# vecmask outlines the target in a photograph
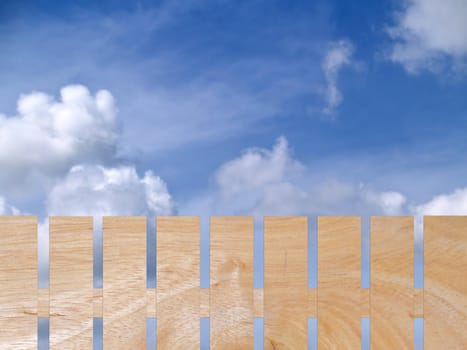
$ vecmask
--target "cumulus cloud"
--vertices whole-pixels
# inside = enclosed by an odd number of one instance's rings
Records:
[[[392,61],[402,64],[409,73],[416,73],[423,69],[434,71],[441,69],[446,64],[446,60],[453,64],[452,67],[457,70],[460,66],[465,68],[467,55],[467,2],[463,0],[405,0],[403,9],[395,15],[396,24],[388,29],[388,33],[395,41],[388,56]]]
[[[419,216],[426,215],[467,215],[467,188],[462,188],[454,190],[452,193],[446,194],[442,194],[435,196],[429,201],[425,203],[419,205],[415,207],[414,213]]]
[[[100,266],[96,272],[95,279],[97,286],[102,286],[102,276],[99,272],[102,268],[102,257],[101,253],[102,243],[101,216],[134,216],[176,215],[176,211],[174,202],[164,181],[150,171],[147,171],[140,177],[133,166],[106,167],[97,165],[78,165],[71,168],[65,177],[57,182],[48,195],[46,206],[48,215],[93,216],[95,233],[94,240],[94,245],[97,252],[96,261],[96,266]],[[39,224],[39,261],[40,277],[39,282],[43,287],[47,286],[49,244],[48,243],[48,219]],[[154,284],[153,274],[150,274],[149,282]],[[148,259],[154,261],[155,257],[150,253]],[[153,268],[151,264],[147,267],[149,272]],[[148,227],[154,224],[151,220]],[[147,244],[155,244],[152,240]]]
[[[6,194],[15,195],[40,188],[52,180],[65,174],[72,165],[84,162],[105,162],[114,157],[118,139],[118,125],[116,117],[116,108],[114,99],[108,91],[100,90],[93,96],[86,87],[78,85],[71,85],[60,89],[60,100],[56,101],[53,97],[41,92],[34,92],[20,96],[17,105],[17,115],[9,117],[0,114],[0,168],[9,170],[0,172],[0,191]]]
[[[322,68],[325,74],[326,86],[324,90],[324,95],[326,106],[322,109],[323,114],[331,116],[335,114],[336,109],[341,103],[343,99],[342,94],[338,87],[338,80],[339,74],[342,68],[351,64],[354,49],[352,43],[347,40],[339,40],[339,41],[331,43],[322,63]]]
[[[180,208],[180,212],[190,214],[199,213],[211,215],[347,215],[381,214],[392,215],[401,213],[405,210],[406,198],[401,193],[394,191],[376,191],[362,184],[356,184],[339,181],[335,179],[325,179],[321,181],[309,181],[313,171],[295,159],[285,137],[280,137],[271,150],[256,148],[248,149],[239,157],[225,163],[215,172],[212,183],[212,187],[209,192]]]
[[[58,182],[49,193],[47,201],[47,212],[51,215],[93,215],[97,216],[108,215],[173,215],[175,211],[175,205],[164,181],[149,170],[141,178],[133,166],[123,166],[111,168],[100,166],[91,166],[79,165],[72,168],[63,180]]]

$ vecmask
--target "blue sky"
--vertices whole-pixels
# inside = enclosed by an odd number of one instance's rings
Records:
[[[287,140],[290,158],[304,165],[303,179],[292,184],[300,189],[329,181],[370,189],[376,193],[392,191],[404,194],[406,206],[417,206],[443,193],[449,194],[466,185],[462,175],[465,169],[466,85],[466,38],[460,34],[463,24],[454,18],[452,26],[442,26],[429,14],[437,11],[433,1],[420,0],[412,2],[353,3],[325,1],[267,1],[230,2],[226,1],[105,2],[3,2],[0,8],[0,72],[3,83],[0,88],[0,112],[10,119],[22,117],[16,109],[19,96],[41,91],[60,103],[60,89],[69,85],[84,85],[92,96],[104,88],[115,100],[116,138],[111,145],[116,150],[98,155],[100,145],[89,152],[55,160],[40,172],[41,182],[28,174],[28,195],[14,188],[24,186],[25,180],[0,179],[0,194],[6,203],[24,212],[47,213],[46,203],[54,185],[62,181],[71,167],[82,164],[102,165],[110,168],[125,165],[135,168],[139,178],[149,169],[164,182],[178,212],[183,213],[196,206],[197,199],[221,191],[215,174],[225,163],[240,158],[247,149],[254,147],[270,150],[281,135]],[[32,166],[28,160],[11,166],[6,154],[0,157],[0,165],[24,173]],[[466,13],[463,1],[450,0],[446,16]],[[312,215],[328,212],[314,201]],[[450,45],[437,42],[442,37],[455,37]],[[370,205],[367,211],[377,213],[382,209]],[[283,174],[273,181],[291,181]],[[334,53],[334,59],[326,68],[326,59]],[[0,125],[9,136],[15,131]],[[353,207],[352,200],[340,210]],[[330,102],[330,93],[339,95]],[[268,191],[260,189],[262,197]]]
[[[387,1],[228,1],[224,0],[146,1],[18,1],[0,2],[0,214],[33,213],[43,219],[48,215],[277,215],[390,215],[467,214],[466,150],[467,104],[467,7],[464,0],[433,0]],[[45,239],[46,220],[40,236]]]

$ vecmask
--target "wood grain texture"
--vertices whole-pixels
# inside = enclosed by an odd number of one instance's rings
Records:
[[[95,288],[93,292],[93,317],[100,318],[104,317],[103,316],[103,289],[101,288]]]
[[[105,350],[124,349],[146,349],[146,217],[103,217],[103,346]]]
[[[146,298],[147,302],[146,307],[146,314],[147,318],[155,318],[157,313],[156,312],[156,289],[154,288],[148,288],[146,291]]]
[[[211,217],[210,226],[210,274],[211,298],[210,323],[211,335],[210,339],[211,349],[233,350],[238,349],[253,349],[253,217]]]
[[[371,310],[370,304],[371,292],[370,288],[361,288],[360,291],[360,316],[363,317],[370,317],[370,308]]]
[[[409,216],[393,217],[371,217],[370,224],[371,246],[371,348],[376,349],[392,349],[396,350],[413,348],[413,329],[414,281],[413,277],[414,255],[414,218]]]
[[[200,240],[200,217],[160,217],[156,218],[157,251],[156,255],[157,265],[157,350],[180,350],[199,349],[200,345],[199,309],[200,305],[199,300],[200,282],[199,278]]]
[[[200,317],[203,318],[203,317],[208,318],[210,317],[210,288],[200,288]]]
[[[424,250],[425,274],[424,287],[425,349],[430,350],[446,349],[453,350],[467,350],[467,216],[436,217],[426,216],[424,220]]]
[[[317,288],[312,288],[308,289],[308,313],[307,317],[312,318],[316,318],[317,316]]]
[[[49,217],[50,267],[50,349],[81,349],[92,348],[93,340],[93,217]]]
[[[37,349],[37,296],[38,292],[37,283],[37,218],[32,216],[0,216],[0,349]]]
[[[423,301],[424,293],[424,289],[420,288],[418,288],[414,290],[413,295],[413,317],[418,318],[423,318],[424,316],[424,299]]]
[[[344,216],[336,217],[320,217],[318,219],[318,345],[319,349],[339,350],[352,349],[360,349],[361,345],[360,334],[360,272],[361,250],[361,217],[348,217]]]
[[[308,310],[306,306],[308,301],[307,255],[308,231],[308,217],[264,217],[264,337],[264,349],[307,349],[308,323],[307,318]]]
[[[37,316],[41,318],[43,318],[41,317],[48,318],[49,316],[50,300],[49,289],[47,288],[39,288],[38,290],[37,309],[38,307]]]

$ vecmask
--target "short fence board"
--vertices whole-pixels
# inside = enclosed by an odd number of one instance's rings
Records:
[[[210,223],[211,269],[210,276],[211,280],[210,291],[211,349],[227,350],[246,349],[253,349],[253,219],[249,217],[212,217]]]
[[[37,283],[37,217],[0,216],[0,349],[37,349],[37,298],[38,294]]]
[[[360,349],[360,263],[361,221],[359,217],[318,217],[318,345],[319,349]]]
[[[425,255],[424,307],[425,321],[425,349],[430,350],[447,349],[460,350],[467,349],[467,217],[433,217],[427,216],[424,221]]]
[[[127,349],[146,349],[146,217],[103,217],[103,344],[104,350]]]
[[[75,347],[91,349],[93,342],[93,230],[93,217],[52,217],[49,220],[50,264],[50,349],[69,349]]]
[[[265,349],[305,349],[307,345],[307,304],[308,300],[307,265],[308,217],[265,217],[264,222],[264,332],[265,339],[264,344]]]
[[[200,345],[199,308],[199,288],[200,221],[198,217],[158,217],[156,222],[157,242],[157,250],[156,254],[157,264],[157,349],[199,349]]]
[[[370,226],[371,244],[371,309],[370,313],[371,321],[371,349],[409,349],[414,345],[413,328],[413,301],[414,281],[413,277],[414,263],[414,219],[410,217],[372,217]]]

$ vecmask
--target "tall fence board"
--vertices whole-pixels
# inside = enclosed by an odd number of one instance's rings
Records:
[[[264,317],[264,349],[306,349],[308,341],[307,317],[317,317],[319,349],[361,349],[360,317],[370,317],[372,349],[413,349],[414,317],[425,317],[425,349],[467,350],[467,216],[445,217],[425,217],[424,224],[424,289],[415,289],[413,284],[414,254],[414,217],[372,217],[370,228],[371,289],[360,289],[361,269],[361,217],[318,217],[317,221],[303,217],[264,217],[264,289],[253,289],[253,217],[210,217],[210,288],[200,289],[200,217],[156,217],[157,289],[148,289],[146,285],[146,217],[103,217],[103,289],[92,289],[93,230],[92,217],[50,217],[50,289],[37,289],[37,218],[28,216],[0,216],[0,349],[37,349],[37,317],[50,317],[50,348],[57,349],[92,349],[92,317],[103,317],[103,349],[146,349],[146,317],[157,317],[157,349],[200,349],[200,317],[210,317],[211,349],[253,349],[253,317]],[[308,289],[308,232],[310,225],[317,225],[318,253],[318,289]]]

